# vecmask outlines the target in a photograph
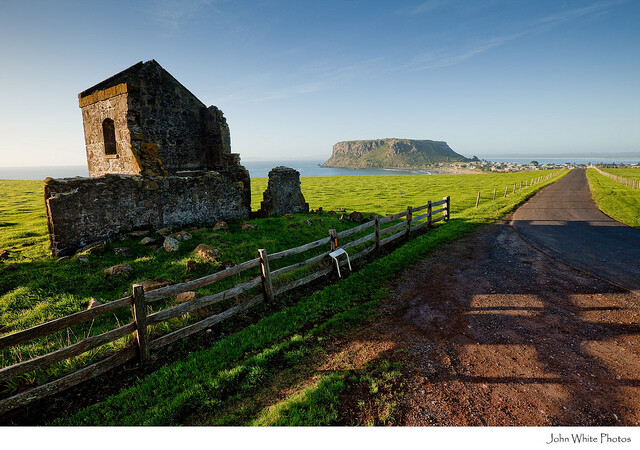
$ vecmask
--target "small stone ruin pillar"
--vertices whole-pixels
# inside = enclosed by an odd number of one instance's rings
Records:
[[[309,206],[306,202],[301,190],[300,185],[299,172],[291,168],[279,166],[269,171],[269,179],[267,188],[263,195],[263,201],[261,202],[260,217],[281,216],[288,213],[305,213],[309,212]]]

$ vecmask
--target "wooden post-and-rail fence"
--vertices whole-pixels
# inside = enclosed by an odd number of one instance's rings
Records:
[[[73,326],[85,323],[126,308],[131,308],[132,322],[100,334],[87,337],[78,342],[38,357],[0,369],[0,385],[27,373],[45,368],[53,364],[82,354],[130,335],[133,342],[105,358],[62,377],[13,396],[0,400],[0,415],[17,408],[67,389],[122,365],[136,358],[144,364],[161,348],[232,317],[264,301],[272,301],[275,297],[332,273],[335,267],[323,265],[317,270],[285,284],[277,283],[278,278],[292,271],[330,260],[329,253],[339,247],[346,250],[373,241],[370,245],[349,257],[352,262],[403,236],[407,236],[423,227],[431,228],[436,222],[449,220],[450,214],[450,196],[438,201],[432,202],[385,217],[375,217],[353,228],[339,232],[331,229],[328,236],[300,246],[270,254],[264,249],[259,249],[256,258],[203,277],[145,292],[142,285],[134,284],[131,295],[24,330],[0,337],[0,350],[18,345],[34,339],[46,337]],[[150,313],[148,307],[182,293],[201,288],[258,267],[260,274],[223,291],[200,297]],[[160,336],[150,333],[149,327],[219,303],[239,296],[255,288],[260,291],[224,310]],[[273,270],[269,267],[271,262],[328,245],[329,249],[306,260]],[[370,233],[342,244],[344,239],[370,229]],[[399,220],[398,223],[383,228],[382,226]]]
[[[633,189],[640,189],[640,180],[636,180],[635,178],[628,178],[615,175],[601,170],[597,167],[594,167],[598,173],[615,181]],[[640,174],[640,169],[639,172]]]
[[[550,173],[552,174],[545,175],[531,180],[531,185],[528,184],[528,179],[523,185],[523,181],[520,182],[520,190],[527,187],[546,181],[558,174],[556,173]],[[476,198],[475,206],[476,210],[479,206],[481,197],[481,192],[478,192]],[[505,188],[504,197],[508,197],[509,184]],[[497,189],[494,187],[492,201],[495,201]],[[516,187],[517,183],[514,183],[513,190],[512,194],[516,192]]]

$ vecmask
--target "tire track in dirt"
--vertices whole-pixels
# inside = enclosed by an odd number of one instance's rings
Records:
[[[522,240],[505,221],[486,227],[473,235],[442,248],[407,272],[392,288],[392,293],[383,306],[380,320],[355,337],[353,342],[383,343],[388,354],[390,340],[396,349],[404,349],[407,388],[396,423],[406,425],[488,426],[524,425],[640,425],[640,298],[625,290],[572,268],[540,252]]]

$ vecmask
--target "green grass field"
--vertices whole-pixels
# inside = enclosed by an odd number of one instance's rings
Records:
[[[633,227],[640,229],[640,190],[631,188],[600,174],[594,169],[587,169],[587,175],[592,195],[598,206],[604,213],[618,221]],[[616,175],[632,178],[635,174],[640,172],[638,169],[607,169],[606,171]]]
[[[627,168],[621,169],[615,168],[600,169],[606,172],[611,173],[611,174],[627,178],[632,179],[640,180],[640,168]]]
[[[302,188],[311,208],[324,207],[321,214],[297,215],[291,219],[277,218],[251,220],[257,230],[241,231],[239,224],[231,224],[228,231],[213,233],[210,228],[190,230],[194,237],[177,254],[167,254],[161,250],[152,251],[131,240],[109,243],[102,254],[90,255],[87,264],[73,258],[58,262],[48,255],[46,224],[40,182],[0,181],[0,211],[2,215],[0,249],[9,249],[10,255],[0,270],[0,332],[5,334],[84,309],[90,298],[107,301],[119,298],[135,282],[156,277],[177,283],[186,279],[185,263],[197,243],[204,242],[221,249],[222,261],[240,262],[255,257],[257,248],[266,248],[272,252],[302,244],[326,235],[329,228],[346,229],[354,225],[339,221],[339,214],[330,214],[328,210],[341,208],[384,215],[451,195],[453,220],[355,273],[349,278],[302,299],[291,297],[276,305],[263,311],[267,316],[253,325],[232,334],[194,360],[179,361],[141,381],[135,388],[145,392],[151,386],[163,386],[168,373],[186,373],[195,382],[179,382],[170,389],[173,405],[164,404],[163,396],[152,395],[140,401],[158,404],[127,419],[117,412],[107,423],[220,423],[219,411],[246,394],[257,392],[276,373],[298,366],[296,361],[314,353],[319,336],[369,317],[385,291],[384,285],[393,275],[438,245],[466,234],[482,224],[496,220],[512,210],[533,192],[533,188],[520,188],[520,183],[549,172],[514,174],[332,177],[302,178]],[[70,333],[2,352],[2,367],[36,356],[113,326],[109,321],[75,329]],[[24,385],[37,384],[86,363],[81,357],[42,373],[30,373],[3,388],[4,395],[9,395]],[[230,382],[235,394],[229,396],[225,387],[222,397],[208,388],[216,379],[236,376],[255,380],[249,384]],[[133,279],[106,279],[103,269],[118,263],[130,263],[136,272]],[[237,411],[224,416],[232,423],[247,423],[257,420],[257,411],[238,415]],[[252,179],[254,209],[266,185],[266,179]],[[283,347],[277,352],[275,369],[259,355]],[[214,271],[219,267],[207,267],[202,260],[198,272],[188,275],[192,279]],[[131,247],[134,256],[127,257],[114,254],[113,247]],[[197,414],[186,413],[184,409],[195,398],[205,399],[197,402]],[[122,401],[115,397],[96,409],[111,410],[111,406]],[[126,312],[110,320],[130,322],[130,314]],[[81,413],[72,423],[89,423]],[[474,208],[478,190],[481,194],[480,208]],[[199,365],[202,360],[211,365],[207,371]],[[305,331],[310,328],[324,330],[315,334]],[[119,405],[118,409],[130,412],[129,406]],[[202,402],[210,403],[216,407],[204,407]],[[492,201],[494,187],[497,191],[496,200]],[[283,370],[282,357],[289,363]],[[86,359],[98,358],[97,352]],[[17,269],[8,267],[17,262]],[[508,198],[503,196],[508,186]]]

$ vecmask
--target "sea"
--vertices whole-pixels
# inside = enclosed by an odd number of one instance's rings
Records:
[[[270,170],[277,166],[291,167],[299,171],[302,177],[327,176],[380,175],[414,174],[412,175],[430,174],[429,170],[373,169],[362,169],[328,168],[320,166],[325,160],[267,160],[263,161],[251,160],[242,160],[241,163],[249,170],[251,178],[260,177],[267,177]],[[88,177],[88,170],[86,164],[76,166],[50,166],[0,167],[0,180],[43,180],[48,177],[54,178],[81,177]],[[637,159],[622,159],[593,157],[589,158],[573,157],[560,158],[506,157],[484,158],[490,161],[497,161],[527,164],[535,159],[540,164],[552,163],[557,164],[569,163],[574,164],[603,163],[618,163],[629,164],[640,163],[640,154]]]

